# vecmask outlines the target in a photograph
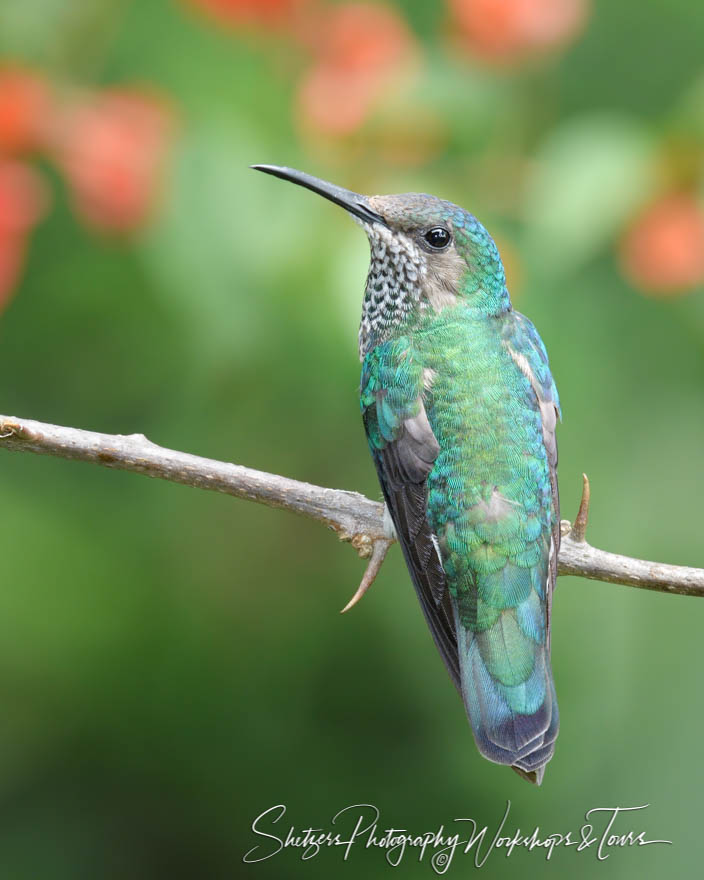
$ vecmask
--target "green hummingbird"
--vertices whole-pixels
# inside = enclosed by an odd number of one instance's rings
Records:
[[[490,234],[473,215],[444,199],[417,193],[366,197],[285,166],[256,165],[251,167],[310,189],[346,209],[366,230],[372,255],[364,295],[358,344],[362,368],[360,398],[363,421],[382,491],[429,629],[464,703],[478,749],[490,761],[510,766],[524,778],[539,785],[553,752],[560,722],[550,660],[551,601],[557,574],[560,529],[555,428],[561,409],[544,346],[532,322],[512,308],[500,255]]]

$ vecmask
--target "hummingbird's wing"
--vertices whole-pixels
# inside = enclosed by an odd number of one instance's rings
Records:
[[[439,446],[431,428],[422,399],[423,383],[423,366],[414,358],[410,339],[403,337],[377,346],[364,358],[361,387],[361,403],[364,425],[384,497],[425,617],[433,638],[457,690],[461,689],[459,664],[454,614],[446,588],[445,576],[436,537],[432,532],[427,519],[428,490],[427,479],[439,452]]]
[[[561,536],[560,527],[560,508],[557,475],[558,454],[555,428],[561,413],[558,392],[549,367],[548,356],[543,342],[531,321],[520,313],[512,311],[512,320],[505,322],[504,342],[517,365],[528,379],[534,392],[541,415],[543,440],[548,460],[553,512],[547,593],[546,618],[548,651],[550,644],[550,620],[552,596],[556,584],[558,556]]]

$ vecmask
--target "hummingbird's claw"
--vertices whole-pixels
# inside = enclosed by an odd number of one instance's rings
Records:
[[[350,610],[353,606],[357,604],[372,584],[380,570],[386,555],[388,549],[392,542],[382,539],[378,539],[374,543],[371,555],[368,564],[361,582],[356,592],[340,613],[344,613]]]
[[[590,484],[587,475],[583,473],[583,489],[582,496],[578,512],[570,533],[570,537],[575,541],[581,543],[585,542],[586,529],[588,523],[590,500]]]

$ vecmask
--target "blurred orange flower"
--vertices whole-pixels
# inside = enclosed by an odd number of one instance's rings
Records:
[[[365,3],[347,3],[327,10],[317,18],[316,25],[305,39],[316,60],[299,85],[298,107],[302,125],[318,132],[335,135],[345,135],[357,129],[365,120],[379,99],[393,89],[395,82],[411,69],[417,53],[415,42],[401,16],[390,7]]]
[[[667,194],[645,209],[626,233],[619,245],[620,263],[625,276],[634,286],[653,295],[671,296],[685,293],[694,287],[704,283],[704,209],[692,194],[685,193]]]
[[[47,205],[47,194],[41,178],[30,166],[15,160],[0,160],[0,310],[6,304],[19,276],[24,260],[28,234],[44,213]]]
[[[195,7],[212,18],[228,26],[245,26],[254,25],[279,27],[290,20],[310,0],[185,0],[188,4]]]
[[[145,221],[153,205],[158,186],[159,173],[164,159],[172,122],[171,112],[163,102],[137,90],[107,90],[77,101],[60,114],[53,136],[53,151],[69,182],[76,211],[86,223],[98,229],[110,231],[130,231]]]
[[[0,153],[18,153],[30,151],[38,147],[42,140],[45,122],[49,111],[50,95],[48,86],[40,75],[18,67],[0,67]]]
[[[462,47],[487,61],[511,63],[561,47],[573,41],[582,30],[586,22],[589,9],[589,0],[448,0],[453,25],[458,30],[452,35]]]

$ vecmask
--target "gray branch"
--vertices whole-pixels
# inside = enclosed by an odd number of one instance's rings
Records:
[[[23,451],[94,463],[246,499],[272,507],[285,508],[323,523],[336,532],[341,540],[352,544],[362,558],[370,558],[370,564],[359,589],[347,607],[351,607],[368,588],[382,564],[385,552],[394,541],[384,523],[383,505],[355,492],[325,488],[229,463],[221,462],[158,446],[141,434],[111,435],[52,425],[31,420],[0,416],[0,447],[9,451]],[[591,547],[584,538],[588,511],[588,482],[585,477],[585,493],[574,528],[565,520],[562,524],[563,537],[559,555],[559,573],[572,575],[680,595],[704,596],[704,570],[640,560]]]

